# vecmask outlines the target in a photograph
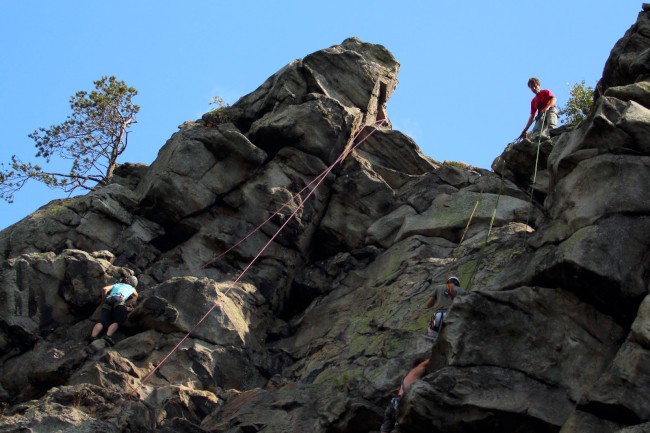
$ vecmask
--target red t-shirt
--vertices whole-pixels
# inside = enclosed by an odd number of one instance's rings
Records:
[[[531,102],[531,115],[534,115],[538,110],[547,105],[550,100],[554,97],[550,90],[543,89],[545,90],[540,90],[540,92],[535,95]],[[555,103],[552,107],[556,107]]]

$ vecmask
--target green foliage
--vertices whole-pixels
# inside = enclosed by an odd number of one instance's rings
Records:
[[[209,105],[217,105],[217,107],[206,114],[205,119],[209,122],[215,125],[231,122],[231,119],[228,113],[228,109],[229,105],[219,96],[215,96]]]
[[[217,105],[218,108],[227,107],[228,105],[223,98],[222,98],[218,96],[214,96],[212,100],[209,104],[210,105]]]
[[[127,147],[128,130],[135,121],[135,116],[141,107],[132,103],[132,99],[137,93],[136,89],[113,77],[104,77],[94,82],[95,89],[89,93],[85,91],[79,91],[69,100],[72,112],[64,122],[46,129],[40,128],[27,136],[35,141],[37,151],[36,158],[44,158],[47,164],[55,156],[63,160],[71,160],[71,167],[68,173],[62,173],[44,170],[41,166],[28,162],[23,162],[14,154],[9,165],[1,164],[0,175],[0,198],[11,203],[14,199],[14,194],[22,188],[28,180],[32,179],[42,182],[51,188],[59,188],[69,194],[78,188],[90,190],[98,184],[107,184],[111,179],[119,157]]]
[[[443,163],[443,166],[448,166],[457,168],[462,169],[470,169],[469,165],[461,161],[449,161],[445,160]]]
[[[566,105],[558,110],[558,113],[561,118],[561,123],[573,126],[577,125],[588,116],[594,105],[594,92],[593,88],[585,85],[584,79],[581,83],[577,83],[572,86],[570,90],[570,97]]]

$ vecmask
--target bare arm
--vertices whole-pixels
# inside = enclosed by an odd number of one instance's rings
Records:
[[[113,286],[111,285],[110,285],[102,288],[102,294],[101,292],[102,297],[101,301],[102,305],[106,299],[107,294],[109,293]]]
[[[534,114],[531,114],[528,120],[526,125],[521,134],[520,137],[524,137],[527,131],[533,122],[535,117],[535,114],[537,113],[532,113]]]
[[[134,306],[139,295],[138,295],[137,291],[134,290],[133,294],[129,297],[129,305]]]
[[[405,391],[409,389],[412,384],[417,380],[423,377],[426,372],[426,369],[430,359],[426,359],[426,360],[419,364],[414,368],[405,376],[404,380],[400,389],[399,395],[402,395]]]

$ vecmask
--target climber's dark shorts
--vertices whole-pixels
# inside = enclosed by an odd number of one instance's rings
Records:
[[[105,327],[106,327],[113,323],[120,325],[126,320],[128,312],[126,305],[123,304],[111,306],[104,304],[101,310],[99,322]]]
[[[381,433],[387,432],[391,432],[394,428],[396,424],[397,413],[397,409],[399,404],[400,398],[398,397],[394,397],[387,406],[384,413],[384,420],[380,430]]]

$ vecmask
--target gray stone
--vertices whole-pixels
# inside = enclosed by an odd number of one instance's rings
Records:
[[[416,357],[430,358],[427,374],[401,399],[399,431],[498,432],[639,432],[648,426],[648,290],[650,229],[647,184],[649,160],[647,86],[648,17],[646,12],[615,48],[606,66],[594,112],[576,128],[559,128],[541,144],[538,164],[536,143],[525,140],[506,149],[490,171],[451,162],[440,163],[422,154],[414,140],[391,128],[385,106],[397,83],[398,63],[384,47],[352,39],[292,62],[233,105],[181,124],[150,167],[121,165],[113,183],[80,197],[52,202],[0,234],[0,403],[4,404],[0,431],[214,431],[238,433],[256,431],[368,432],[378,430],[384,409]],[[114,346],[101,339],[84,342],[99,315],[99,289],[134,271],[140,280],[137,305],[114,335]],[[432,312],[425,307],[432,289],[454,274],[467,292],[457,297],[435,343],[423,336]]]

